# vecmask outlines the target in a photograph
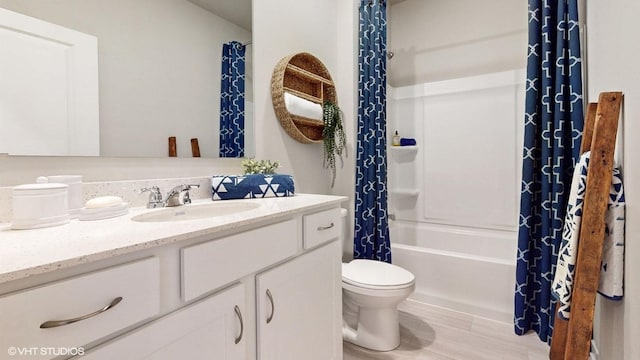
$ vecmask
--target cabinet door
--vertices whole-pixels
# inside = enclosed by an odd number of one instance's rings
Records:
[[[341,294],[341,276],[340,241],[334,241],[327,245],[263,273],[256,277],[257,294],[258,360],[321,360],[342,359],[341,313],[342,309]]]
[[[247,328],[246,319],[241,319],[245,313],[245,289],[243,285],[239,284],[233,287],[159,319],[139,329],[124,335],[98,348],[87,353],[82,359],[143,359],[164,360],[185,359],[194,360],[201,359],[238,360],[247,358]]]

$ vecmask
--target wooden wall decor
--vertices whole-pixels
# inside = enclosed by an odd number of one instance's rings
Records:
[[[174,136],[172,136],[168,138],[168,149],[169,157],[177,157],[177,148],[176,137]]]

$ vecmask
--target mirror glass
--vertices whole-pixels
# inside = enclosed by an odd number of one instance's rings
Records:
[[[220,141],[221,72],[223,44],[235,41],[245,45],[245,156],[254,156],[253,127],[253,106],[251,26],[251,0],[0,0],[0,7],[95,37],[97,41],[99,144],[99,155],[113,157],[166,157],[169,153],[169,138],[174,137],[178,157],[192,157],[192,139],[197,139],[201,157],[218,157]],[[37,133],[34,125],[31,130],[23,123],[20,141],[28,142],[29,133]],[[41,151],[29,154],[9,152],[9,155],[61,155]],[[0,97],[0,117],[4,103],[11,101]],[[61,111],[72,111],[71,106]],[[39,104],[33,102],[32,107],[37,108]],[[0,40],[3,29],[0,25]],[[7,151],[0,148],[0,153]]]

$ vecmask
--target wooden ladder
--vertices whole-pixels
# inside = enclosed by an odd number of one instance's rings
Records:
[[[623,97],[622,92],[605,92],[600,94],[598,103],[589,103],[581,147],[581,153],[591,151],[587,176],[578,251],[571,301],[571,312],[569,321],[559,318],[556,311],[551,347],[549,356],[551,360],[588,360],[590,351],[596,297],[601,269],[601,263],[605,226],[605,217],[612,178],[613,163],[619,115]]]

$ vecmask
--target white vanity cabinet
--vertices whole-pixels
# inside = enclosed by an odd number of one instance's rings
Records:
[[[183,301],[190,301],[209,292],[243,277],[270,266],[280,261],[297,254],[300,242],[296,220],[287,220],[248,231],[181,249],[181,292]]]
[[[340,209],[335,208],[302,216],[303,227],[302,245],[308,252],[281,265],[258,274],[256,278],[258,360],[329,360],[342,359],[341,251],[340,233],[342,227]]]
[[[65,269],[57,277],[55,270],[43,277],[0,283],[0,359],[12,345],[23,348],[50,346],[82,348],[84,355],[73,359],[140,359],[171,360],[175,359],[258,360],[342,360],[341,269],[341,221],[338,197],[330,197],[330,203],[320,201],[314,206],[278,212],[234,226],[226,226],[221,233],[208,230],[159,245],[153,242],[139,250]],[[50,329],[37,328],[42,322],[80,317],[102,308],[116,297],[123,297],[118,304],[87,319]],[[31,353],[20,359],[48,359],[56,357]]]
[[[89,352],[81,359],[102,360],[118,359],[123,360],[145,359],[154,360],[184,359],[197,360],[202,359],[237,360],[243,360],[247,358],[245,315],[245,291],[242,284],[237,284],[231,288],[204,299],[168,315],[143,327]]]
[[[339,243],[334,241],[284,264],[260,274],[256,277],[257,301],[257,336],[259,360],[331,360],[342,359],[342,335],[340,331],[342,325],[341,308],[341,262],[340,257],[341,247]]]

